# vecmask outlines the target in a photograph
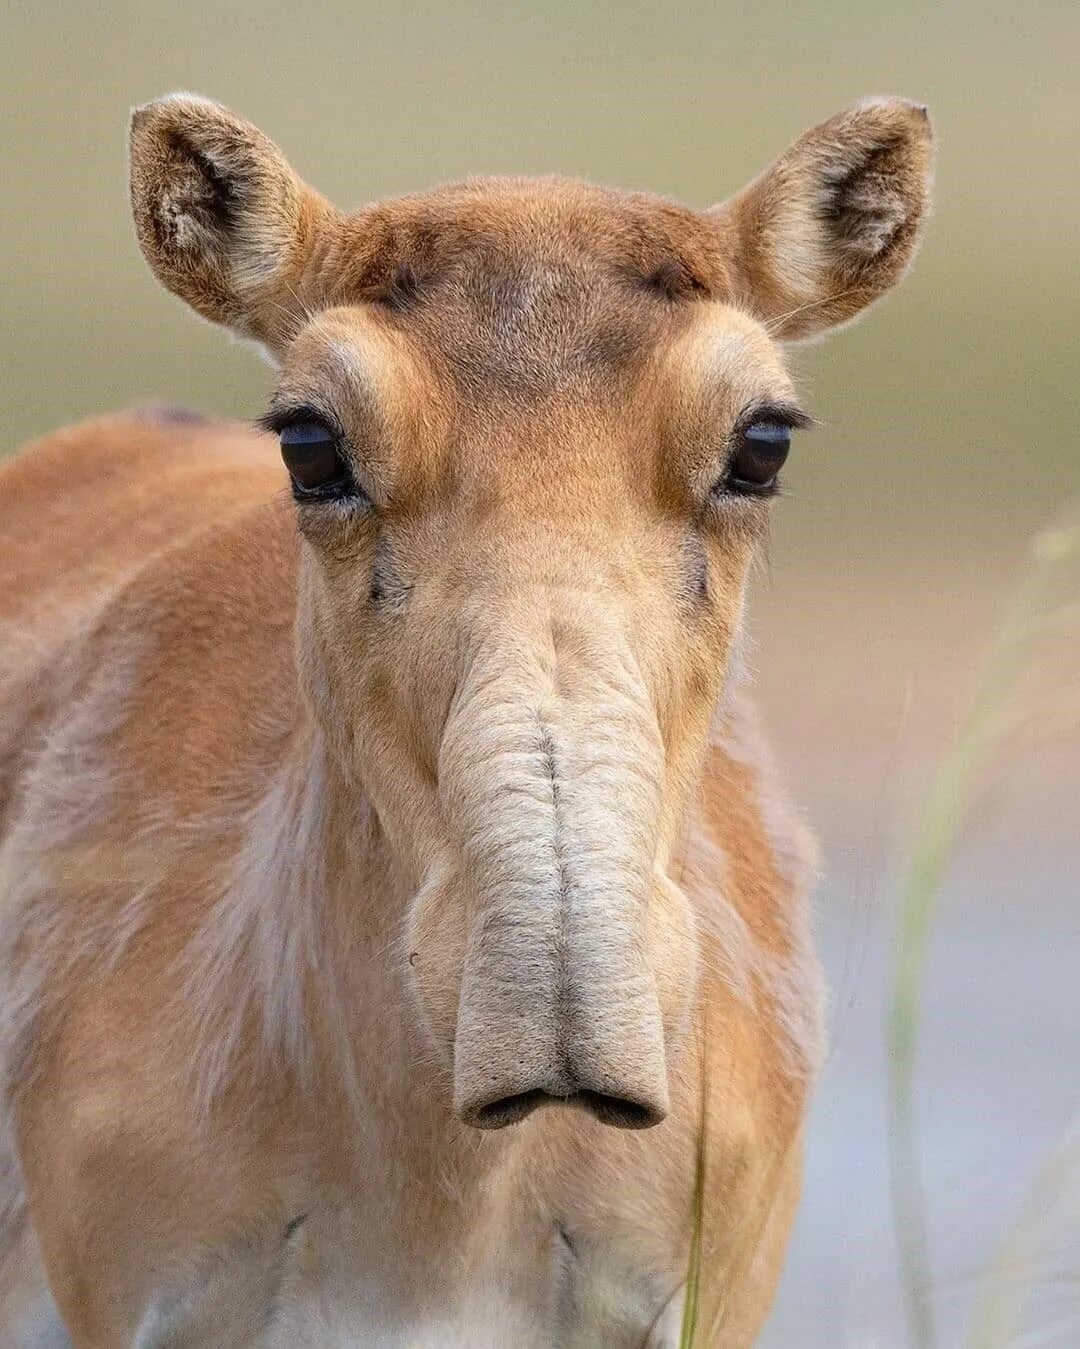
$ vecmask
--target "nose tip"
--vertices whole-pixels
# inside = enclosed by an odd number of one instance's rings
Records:
[[[486,1102],[466,1106],[459,1112],[463,1122],[481,1129],[500,1129],[522,1120],[543,1105],[561,1105],[583,1110],[604,1124],[627,1129],[646,1129],[659,1123],[667,1116],[666,1104],[628,1099],[588,1089],[577,1090],[564,1094],[556,1094],[540,1088],[534,1088],[511,1095],[499,1096]]]
[[[617,914],[575,912],[569,934],[559,929],[560,910],[554,909],[552,922],[536,925],[537,907],[516,905],[476,926],[466,954],[458,1002],[453,1049],[453,1109],[460,1120],[479,1128],[498,1128],[520,1120],[542,1105],[559,1104],[586,1111],[605,1124],[623,1128],[642,1128],[659,1123],[668,1113],[667,1046],[656,981],[645,957],[644,942]]]
[[[458,1118],[475,1128],[496,1129],[515,1123],[542,1106],[559,1105],[585,1111],[600,1122],[614,1127],[643,1129],[662,1122],[669,1110],[665,1047],[655,996],[616,1010],[594,1008],[592,1017],[569,1025],[542,1005],[518,1010],[517,1018],[488,1001],[468,1011],[481,1014],[460,1016],[455,1043],[454,1106]]]

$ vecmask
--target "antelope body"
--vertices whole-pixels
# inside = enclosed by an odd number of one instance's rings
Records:
[[[300,181],[262,133],[213,103],[181,94],[138,109],[132,124],[132,199],[140,243],[158,279],[200,313],[264,345],[281,370],[266,425],[280,434],[286,473],[267,434],[162,411],[106,418],[50,436],[0,468],[0,1090],[0,1344],[29,1346],[672,1346],[678,1343],[693,1229],[701,1229],[699,1344],[749,1345],[766,1317],[799,1192],[801,1123],[820,1048],[820,979],[807,924],[808,843],[774,781],[738,671],[744,592],[798,406],[779,345],[849,319],[898,280],[909,262],[926,206],[931,134],[924,109],[900,100],[868,100],[807,133],[745,191],[710,212],[564,180],[480,180],[342,215]]]

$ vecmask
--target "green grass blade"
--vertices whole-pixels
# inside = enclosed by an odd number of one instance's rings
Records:
[[[1080,1168],[1080,1133],[1075,1128],[1052,1151],[1042,1164],[1016,1220],[1007,1233],[985,1279],[972,1319],[967,1349],[1006,1349],[1015,1344],[1024,1300],[1024,1287],[1030,1286],[1032,1271],[1036,1262],[1039,1232],[1049,1212],[1069,1197],[1075,1198],[1075,1187]]]
[[[703,1031],[700,1114],[695,1159],[695,1172],[692,1205],[692,1226],[679,1345],[679,1349],[693,1349],[697,1337],[700,1309],[700,1285],[706,1163],[706,1131],[707,1117],[706,1040],[707,1032]]]
[[[1002,713],[1027,663],[1032,645],[1045,629],[1045,611],[1052,584],[1062,564],[1080,549],[1080,523],[1063,523],[1044,530],[1036,539],[1031,560],[972,702],[952,746],[942,760],[925,807],[899,892],[895,964],[887,1030],[890,1061],[890,1180],[894,1220],[911,1342],[917,1349],[934,1349],[937,1343],[932,1302],[932,1269],[927,1232],[914,1101],[914,1084],[922,978],[939,895],[950,853],[978,771],[984,766],[1002,731]]]

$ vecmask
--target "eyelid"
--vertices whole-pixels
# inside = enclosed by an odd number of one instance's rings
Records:
[[[755,422],[764,421],[786,426],[793,430],[811,430],[816,424],[815,419],[796,404],[787,401],[752,403],[740,412],[733,429],[733,434],[737,434]]]
[[[337,441],[344,446],[347,441],[342,428],[334,415],[319,407],[309,404],[297,404],[281,403],[270,407],[255,423],[258,428],[272,435],[278,435],[289,426],[306,421],[324,424]]]

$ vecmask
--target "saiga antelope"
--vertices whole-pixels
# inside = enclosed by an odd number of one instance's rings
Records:
[[[280,373],[261,432],[163,411],[106,418],[45,438],[0,470],[0,904],[0,1034],[5,1130],[0,1147],[0,1343],[12,1346],[410,1346],[674,1346],[679,1336],[699,1155],[703,1162],[701,1344],[749,1345],[769,1309],[799,1189],[801,1124],[821,1042],[820,976],[808,929],[806,839],[774,781],[738,674],[745,590],[800,409],[781,345],[847,321],[902,277],[926,213],[931,139],[925,108],[898,99],[867,100],[808,132],[739,195],[708,211],[561,179],[480,179],[342,214],[298,179],[271,141],[217,104],[180,94],[137,109],[131,127],[131,191],[139,243],[157,279],[199,313],[264,346]]]

